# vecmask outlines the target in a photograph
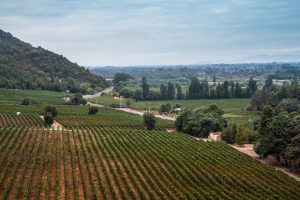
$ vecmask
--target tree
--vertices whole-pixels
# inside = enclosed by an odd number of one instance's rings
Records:
[[[236,81],[235,88],[235,95],[234,93],[235,98],[239,98],[242,97],[242,90],[241,85],[237,82]]]
[[[177,94],[177,99],[179,100],[184,99],[183,96],[182,89],[180,84],[176,84]]]
[[[126,99],[126,106],[129,107],[130,107],[130,106],[132,102],[129,98],[127,101]]]
[[[90,106],[89,109],[88,115],[89,114],[90,115],[94,115],[98,112],[98,108],[94,106]]]
[[[229,86],[229,82],[227,81],[223,81],[225,82],[221,85],[223,86],[222,89],[223,89],[222,93],[222,97],[225,98],[230,98]]]
[[[223,140],[230,144],[234,144],[236,141],[237,130],[237,126],[238,125],[234,124],[233,125],[226,128],[224,130],[222,133],[222,140]]]
[[[216,76],[214,74],[213,79],[213,86],[217,85],[216,84]]]
[[[247,95],[248,97],[252,97],[252,96],[257,90],[257,81],[253,80],[252,76],[248,82],[248,86],[247,91],[248,94]]]
[[[298,134],[293,138],[292,139],[290,144],[289,144],[284,152],[284,158],[290,160],[291,162],[291,167],[294,168],[299,169],[300,165],[300,134]]]
[[[173,83],[169,82],[168,84],[167,93],[167,97],[169,100],[173,100],[175,97],[175,88]]]
[[[53,124],[54,120],[54,118],[51,112],[46,112],[44,116],[44,122],[49,125]]]
[[[56,109],[56,107],[52,106],[46,106],[44,110],[45,115],[47,113],[51,113],[51,115],[54,119],[58,114],[58,113]]]
[[[114,76],[113,83],[114,81],[114,85],[118,85],[121,83],[119,82],[124,82],[130,79],[134,79],[133,76],[129,75],[131,74],[121,73],[116,73]]]
[[[143,76],[142,79],[142,87],[143,99],[146,100],[148,99],[149,95],[149,86],[147,82],[147,80],[145,76]]]
[[[175,122],[176,129],[183,132],[194,136],[201,137],[207,137],[210,132],[221,131],[222,131],[222,129],[227,127],[227,122],[225,118],[217,112],[212,111],[210,110],[197,109],[193,110],[188,110],[181,113],[177,118]]]
[[[240,125],[238,129],[238,131],[236,135],[236,142],[239,146],[240,145],[244,144],[247,140],[248,133],[246,127],[242,125]]]
[[[161,84],[160,87],[160,93],[161,99],[164,99],[162,100],[167,99],[167,89],[165,85],[163,84]]]
[[[83,97],[81,94],[78,93],[76,94],[71,98],[70,103],[74,105],[86,105],[87,103],[87,102]]]
[[[144,113],[143,117],[144,119],[144,123],[146,127],[147,130],[153,130],[155,128],[156,122],[156,117],[151,113],[146,112],[148,113]]]
[[[189,99],[195,99],[199,98],[200,92],[200,83],[197,77],[193,77],[192,79],[191,77],[191,81],[188,91]]]

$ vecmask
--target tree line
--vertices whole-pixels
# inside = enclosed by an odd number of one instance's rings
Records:
[[[257,82],[251,78],[249,80],[246,87],[243,87],[239,82],[227,81],[216,83],[215,78],[213,83],[211,86],[207,80],[200,80],[196,77],[191,78],[191,82],[186,93],[184,93],[180,84],[175,84],[171,82],[167,84],[160,84],[160,90],[158,91],[151,90],[149,85],[145,76],[142,77],[141,89],[137,89],[136,91],[132,91],[128,89],[121,89],[119,93],[123,96],[127,98],[132,98],[136,100],[170,100],[195,99],[218,99],[241,98],[250,98],[258,89]]]

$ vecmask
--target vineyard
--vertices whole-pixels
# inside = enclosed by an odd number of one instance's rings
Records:
[[[154,131],[136,130],[129,128],[88,126],[79,128],[71,127],[67,130],[59,131],[19,127],[0,127],[0,199],[300,199],[300,183],[284,174],[270,167],[264,165],[222,143],[198,141],[184,134]]]
[[[3,126],[25,126],[29,127],[36,126],[43,126],[45,125],[43,121],[38,115],[30,114],[15,115],[7,114],[1,114],[0,112],[0,127]]]
[[[0,103],[3,104],[18,104],[20,103],[22,98],[27,97],[28,97],[37,104],[64,104],[64,102],[63,97],[70,94],[68,94],[63,92],[57,92],[41,90],[26,90],[8,89],[0,88]]]
[[[66,127],[75,126],[82,126],[91,125],[104,127],[119,126],[124,126],[131,127],[140,128],[144,129],[144,125],[143,118],[134,114],[127,113],[110,109],[105,108],[101,108],[99,112],[95,115],[94,116],[80,115],[68,115],[58,116],[57,121]],[[167,128],[174,127],[174,122],[166,120],[158,119],[157,120],[157,126],[159,129],[163,129]]]

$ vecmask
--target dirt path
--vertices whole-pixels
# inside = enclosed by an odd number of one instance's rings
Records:
[[[143,116],[144,113],[148,111],[142,110],[137,110],[129,108],[119,108],[115,110],[119,110],[125,112],[132,113],[138,115]],[[155,117],[166,120],[174,121],[177,119],[174,117],[172,117],[164,115],[154,112]]]
[[[102,91],[92,95],[83,95],[83,98],[88,99],[89,99],[101,96],[103,93],[108,93],[112,92],[112,91],[114,87],[112,86],[110,87],[109,87],[103,90]]]
[[[264,159],[260,159],[258,154],[255,153],[253,149],[253,144],[245,144],[244,146],[240,147],[241,146],[229,145],[232,147],[237,150],[250,156],[254,158],[260,162],[264,164],[269,165],[281,171],[298,180],[299,182],[300,178],[300,173],[295,172],[291,171],[291,169],[282,164],[275,159],[275,157],[269,156],[268,158]]]

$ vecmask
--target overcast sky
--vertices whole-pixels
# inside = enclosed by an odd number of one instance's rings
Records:
[[[0,29],[10,32],[17,37],[36,46],[40,46],[65,56],[72,61],[84,66],[125,65],[182,64],[205,63],[232,62],[271,60],[278,61],[283,60],[300,61],[300,0],[172,0],[108,0],[104,1],[96,0],[0,0]]]

